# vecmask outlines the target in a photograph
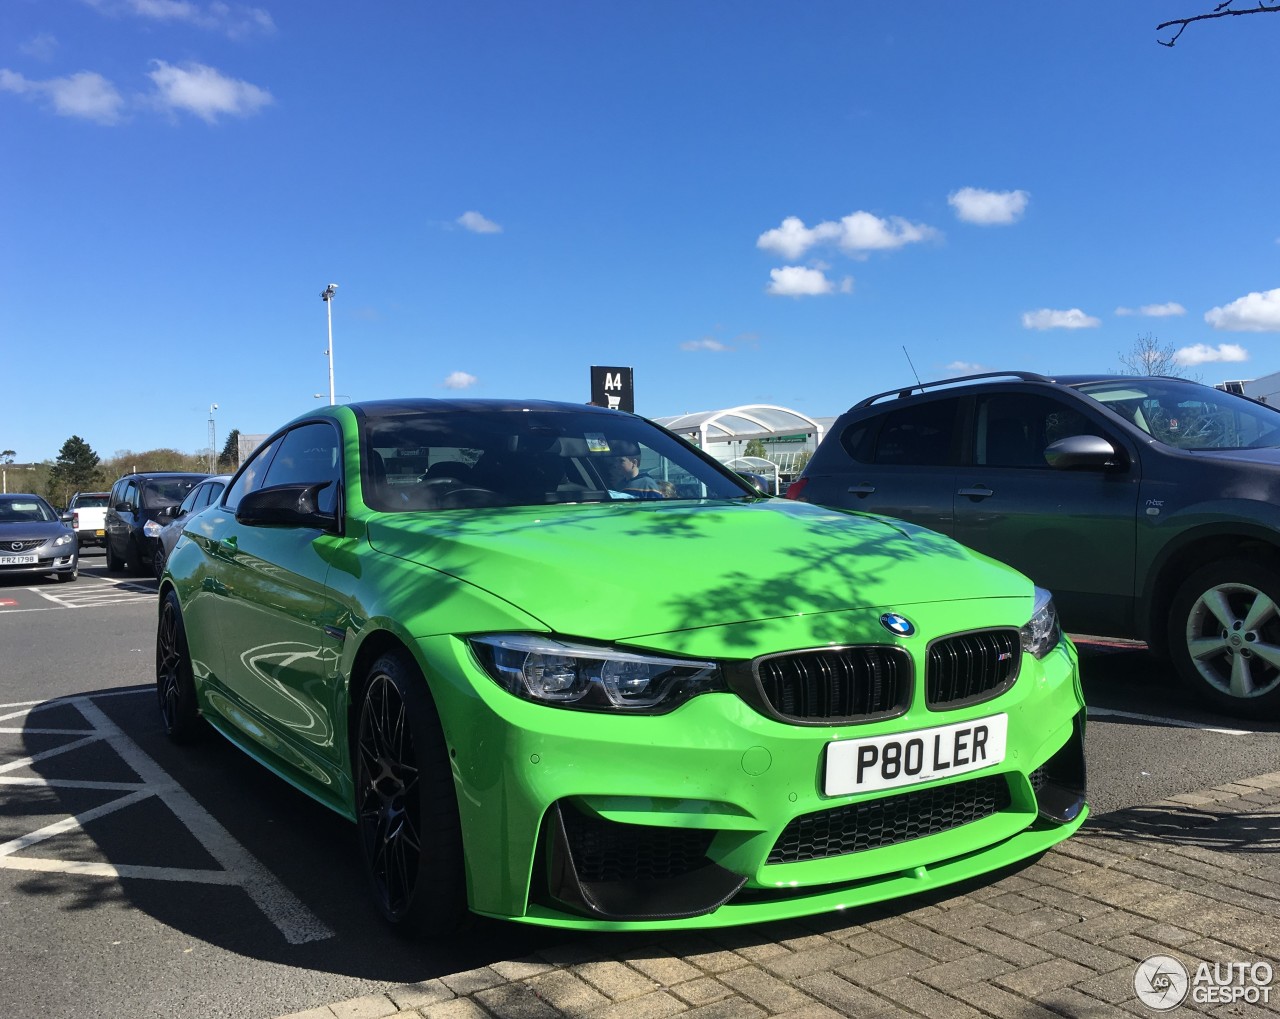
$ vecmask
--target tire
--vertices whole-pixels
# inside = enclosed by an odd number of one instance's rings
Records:
[[[421,673],[405,652],[391,652],[380,657],[370,669],[361,701],[353,753],[357,820],[361,855],[374,900],[385,920],[399,932],[411,936],[440,937],[457,931],[468,914],[460,822],[448,753],[436,709]]]
[[[165,733],[172,743],[181,744],[191,743],[203,733],[203,722],[199,714],[189,651],[177,595],[170,589],[161,603],[156,639],[156,684],[159,709]]]
[[[123,571],[125,563],[116,557],[110,540],[108,539],[104,544],[106,559],[106,569],[108,573],[118,573]]]
[[[158,545],[153,554],[153,572],[156,579],[160,580],[163,574],[167,559],[162,545]]]
[[[1183,681],[1202,701],[1228,714],[1256,718],[1280,718],[1280,575],[1268,567],[1243,560],[1227,560],[1202,567],[1185,580],[1173,598],[1168,628],[1169,656]]]
[[[78,577],[78,565],[77,568],[71,571],[63,571],[55,574],[57,580],[61,583],[66,583],[76,581]]]

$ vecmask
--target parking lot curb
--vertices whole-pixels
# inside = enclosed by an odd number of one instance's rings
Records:
[[[1135,993],[1135,975],[1144,960],[1167,955],[1194,973],[1201,964],[1267,964],[1280,972],[1280,770],[1090,819],[1078,834],[1030,864],[989,881],[957,885],[950,893],[787,923],[688,933],[602,936],[587,948],[555,949],[292,1014],[281,1019],[474,1019],[658,1019],[670,1016],[717,1019],[927,1016],[931,1019],[989,1016],[1010,1019],[1157,1016]],[[1176,1011],[1243,1019],[1280,1014],[1280,982],[1273,982],[1269,1002],[1240,996],[1233,1003],[1198,1003],[1189,995]]]

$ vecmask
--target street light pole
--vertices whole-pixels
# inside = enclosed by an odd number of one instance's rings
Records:
[[[220,406],[216,403],[212,403],[209,408],[208,437],[210,452],[209,469],[211,473],[215,473],[215,469],[217,461],[218,452],[216,448],[216,429],[214,413]]]
[[[330,282],[320,296],[326,305],[328,328],[328,347],[325,352],[328,358],[329,388],[329,402],[331,406],[335,404],[333,358],[331,302],[338,285]]]

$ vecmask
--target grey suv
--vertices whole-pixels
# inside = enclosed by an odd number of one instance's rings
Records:
[[[1170,660],[1188,686],[1215,707],[1238,715],[1280,716],[1280,410],[1180,378],[1126,376],[1048,377],[1022,372],[977,374],[868,396],[839,417],[788,494],[792,499],[903,518],[950,535],[964,544],[1014,566],[1054,593],[1064,624],[1074,632],[1141,639]]]
[[[113,486],[105,520],[106,542],[106,567],[109,572],[119,572],[127,566],[136,576],[152,573],[152,563],[158,549],[160,528],[172,517],[172,513],[196,484],[208,475],[199,473],[156,472],[124,475]]]

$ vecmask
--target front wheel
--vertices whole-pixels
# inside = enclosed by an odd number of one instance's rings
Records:
[[[1200,568],[1183,582],[1174,597],[1168,626],[1169,654],[1183,681],[1203,701],[1226,713],[1246,717],[1280,718],[1280,577],[1271,568],[1242,560],[1226,560]]]
[[[157,580],[161,580],[167,560],[163,545],[158,545],[153,554],[153,569],[154,575]]]
[[[466,917],[467,903],[460,823],[451,770],[439,718],[423,677],[407,654],[392,651],[378,659],[371,668],[360,707],[354,762],[358,832],[363,863],[376,902],[385,919],[405,934],[439,937],[455,931]]]
[[[156,640],[156,684],[160,713],[166,736],[177,745],[194,741],[202,732],[202,722],[198,710],[190,655],[179,603],[175,592],[169,589],[161,603]]]

